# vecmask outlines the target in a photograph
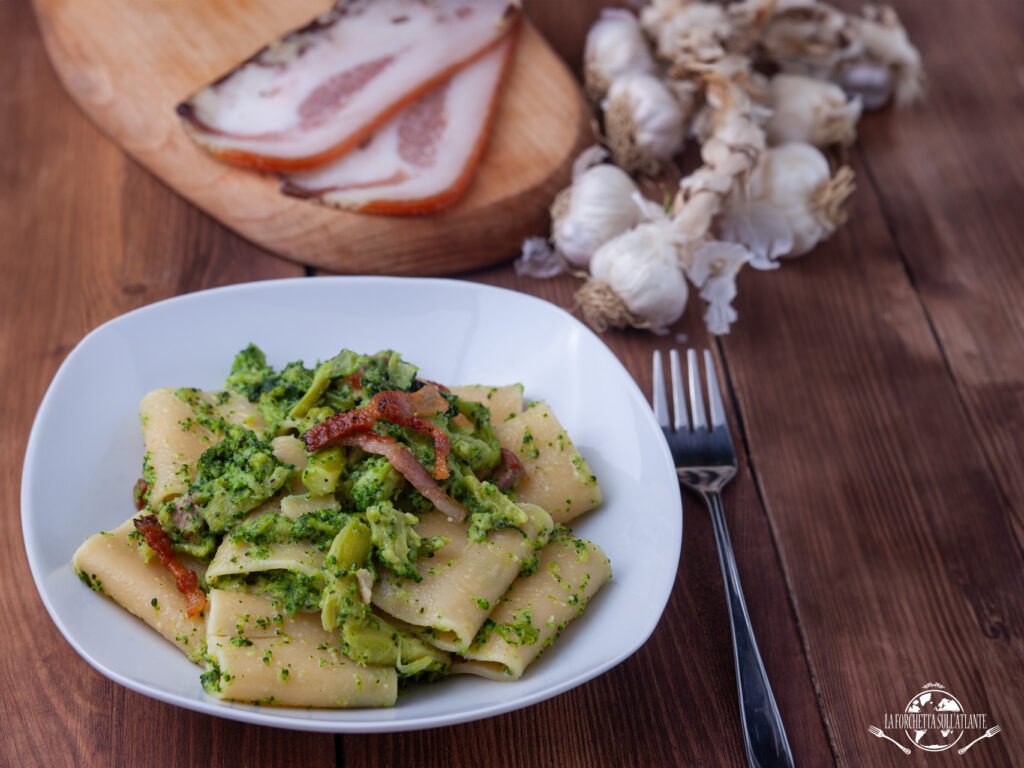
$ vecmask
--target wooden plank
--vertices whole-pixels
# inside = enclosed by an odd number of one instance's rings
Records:
[[[862,137],[873,149],[865,159],[867,176],[882,201],[884,216],[928,317],[1002,493],[1010,503],[1018,542],[1024,550],[1024,399],[1024,257],[1024,216],[1024,135],[1020,92],[1024,70],[1024,4],[1009,1],[969,4],[948,0],[923,7],[921,3],[901,2],[897,8],[920,43],[932,86],[926,101],[907,112],[888,112],[864,123]],[[963,29],[972,29],[972,39],[984,40],[984,45],[964,45]]]
[[[684,538],[679,574],[663,619],[647,644],[623,664],[584,686],[531,708],[484,721],[425,732],[344,738],[345,768],[381,768],[403,762],[423,767],[477,764],[482,753],[495,768],[535,765],[594,766],[739,765],[744,762],[733,669],[733,658],[723,587],[709,518],[697,499],[686,496]],[[741,576],[747,586],[753,623],[794,751],[806,765],[827,765],[833,762],[767,520],[745,461],[737,478],[726,492],[726,509]],[[650,392],[650,360],[654,348],[667,350],[674,339],[633,332],[611,332],[603,338],[637,379],[644,392]],[[468,278],[537,295],[570,309],[578,281],[567,276],[545,281],[515,276],[509,269],[475,273]],[[677,328],[688,331],[691,345],[704,346],[708,343],[700,318],[700,301],[693,302]]]
[[[0,415],[6,428],[0,441],[0,516],[9,535],[0,540],[0,609],[4,650],[0,663],[0,717],[4,724],[0,747],[0,766],[97,766],[133,765],[230,766],[284,765],[287,758],[308,765],[332,765],[335,758],[333,738],[242,725],[177,709],[125,690],[93,671],[62,638],[37,597],[21,543],[18,493],[24,448],[35,409],[61,360],[88,330],[119,313],[177,293],[243,280],[300,275],[304,271],[245,244],[177,197],[103,138],[64,95],[48,63],[27,3],[5,3],[0,10],[0,47],[11,66],[0,94],[0,133],[8,150],[0,154],[0,344],[0,377],[13,385],[0,400]]]
[[[1019,713],[1020,682],[1024,677],[1021,556],[1012,539],[1009,509],[965,414],[939,348],[869,187],[855,196],[850,225],[812,255],[775,273],[756,273],[743,277],[738,304],[740,322],[724,345],[752,457],[792,591],[805,642],[841,765],[892,765],[904,755],[867,733],[868,724],[881,726],[884,713],[899,711],[924,682],[944,682],[971,711],[988,713],[999,724]],[[972,765],[1008,765],[1024,748],[1024,736],[1007,731],[964,757]],[[864,144],[864,156],[871,156],[875,145]]]
[[[277,177],[228,166],[197,147],[185,134],[174,107],[283,33],[302,25],[331,6],[323,0],[304,0],[292,3],[185,0],[141,4],[94,1],[34,0],[49,54],[67,90],[98,125],[130,154],[185,197],[246,238],[290,258],[345,273],[444,274],[502,262],[514,254],[515,243],[543,228],[548,199],[568,180],[571,161],[590,133],[586,110],[574,78],[534,28],[524,23],[498,107],[487,150],[466,196],[446,212],[433,216],[393,217],[369,216],[331,209],[279,193]]]

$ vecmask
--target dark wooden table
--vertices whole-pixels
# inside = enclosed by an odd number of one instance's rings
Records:
[[[1024,168],[1024,5],[1016,0],[904,2],[898,7],[925,59],[932,86],[927,102],[913,110],[868,115],[851,158],[858,182],[849,225],[811,255],[774,273],[745,272],[740,279],[739,324],[720,341],[705,337],[696,300],[676,329],[697,346],[711,345],[728,374],[728,404],[743,466],[724,501],[756,632],[799,766],[1024,765]],[[491,720],[416,733],[336,737],[249,726],[167,706],[111,684],[79,658],[49,620],[30,578],[18,525],[21,465],[32,418],[49,381],[68,352],[90,329],[127,310],[179,293],[237,282],[310,274],[309,270],[257,249],[179,199],[96,131],[64,94],[48,63],[30,8],[24,0],[0,4],[0,295],[3,435],[0,439],[0,512],[7,535],[0,539],[0,766],[339,766],[740,766],[743,762],[727,616],[709,520],[697,502],[688,498],[683,549],[675,590],[656,633],[638,653],[599,679],[544,703]],[[983,712],[1004,731],[962,755],[904,754],[867,732],[929,682],[942,682],[973,712]],[[529,10],[569,59],[578,61],[582,32],[599,3],[535,4]],[[522,290],[571,307],[573,279],[521,279],[505,266],[464,278]],[[605,339],[647,391],[650,353],[675,341],[640,333],[608,333]]]

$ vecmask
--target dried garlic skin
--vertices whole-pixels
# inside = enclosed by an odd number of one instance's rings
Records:
[[[584,54],[584,77],[586,94],[596,102],[604,97],[613,80],[629,72],[652,73],[656,68],[646,40],[635,15],[625,9],[604,9],[599,18],[591,27],[587,35]]]
[[[571,186],[560,192],[552,205],[552,239],[556,250],[572,265],[587,268],[596,250],[606,242],[637,225],[642,215],[632,196],[640,191],[630,176],[614,165],[601,164],[593,166],[579,174]]]
[[[768,84],[766,96],[767,104],[772,111],[764,126],[769,145],[776,145],[792,142],[801,142],[823,147],[838,144],[849,147],[856,140],[856,126],[861,114],[861,103],[858,98],[848,99],[843,89],[832,83],[800,75],[782,74],[774,75]]]
[[[628,73],[613,80],[603,104],[605,136],[615,164],[628,172],[638,172],[654,176],[663,165],[681,151],[685,142],[686,117],[680,104],[672,92],[655,76],[642,73]]]
[[[679,263],[677,237],[667,219],[643,223],[613,239],[599,248],[591,260],[590,268],[592,281],[605,284],[620,298],[631,313],[646,323],[648,327],[660,329],[672,324],[681,316],[685,308],[688,295],[688,288]]]
[[[713,335],[727,334],[731,325],[739,316],[731,303],[737,294],[736,278],[742,267],[750,262],[751,254],[744,246],[731,242],[709,241],[700,246],[693,254],[691,263],[685,267],[687,276],[700,291],[700,297],[706,301],[708,306],[704,316],[705,325]]]

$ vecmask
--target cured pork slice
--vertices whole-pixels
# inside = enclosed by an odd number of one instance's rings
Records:
[[[395,214],[413,214],[434,212],[454,202],[465,190],[485,146],[501,80],[513,50],[514,41],[509,37],[492,50],[419,98],[353,151],[319,168],[285,176],[281,191],[338,207],[372,213]]]
[[[413,101],[497,45],[519,20],[518,2],[514,0],[339,0],[332,9],[305,27],[274,41],[240,66],[177,107],[192,138],[225,161],[264,170],[294,170],[315,167],[346,153]]]

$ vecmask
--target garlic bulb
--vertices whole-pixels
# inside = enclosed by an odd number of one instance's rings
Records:
[[[782,72],[803,74],[840,83],[850,95],[863,95],[865,108],[874,108],[885,103],[891,94],[897,106],[907,105],[922,96],[925,79],[919,52],[911,43],[895,12],[889,7],[865,6],[862,16],[848,15],[824,3],[813,0],[786,0],[777,4],[763,23],[758,43],[762,62],[775,64]]]
[[[606,140],[616,165],[629,172],[640,172],[650,175],[656,174],[661,166],[681,150],[685,140],[685,116],[677,99],[661,81],[652,75],[641,73],[628,73],[615,79],[610,86],[607,98],[603,103]]]
[[[848,101],[844,91],[835,84],[800,75],[778,74],[771,79],[767,89],[766,98],[772,112],[765,125],[766,136],[770,144],[775,145],[790,142],[804,142],[819,147],[840,144],[847,146],[853,143],[856,137],[856,125],[861,113],[861,102],[856,98]]]
[[[648,35],[655,43],[656,50],[659,56],[680,68],[715,61],[725,54],[723,43],[732,32],[732,24],[722,4],[707,2],[692,2],[688,0],[654,0],[641,11],[641,24]]]
[[[584,56],[584,77],[587,94],[595,101],[599,101],[606,93],[612,81],[621,75],[631,72],[652,73],[656,68],[636,17],[629,11],[622,9],[604,9],[599,18],[591,27],[587,34]]]
[[[600,330],[610,326],[629,326],[662,329],[674,322],[682,315],[687,300],[688,288],[678,261],[678,238],[665,218],[641,224],[606,243],[595,253],[590,265],[591,279],[580,292],[579,299],[585,316],[589,323]]]
[[[863,47],[865,54],[861,59],[886,67],[890,73],[893,98],[897,106],[905,106],[919,99],[924,91],[925,77],[919,52],[910,42],[906,32],[894,10],[887,6],[869,6],[864,9],[864,17],[850,19],[855,41]]]
[[[893,85],[888,68],[881,65],[863,62],[854,64],[843,69],[840,75],[838,83],[848,96],[859,98],[865,110],[871,110],[880,108],[888,102],[892,94]]]
[[[639,190],[629,175],[614,165],[603,164],[593,166],[579,173],[572,185],[558,194],[551,207],[552,223],[552,237],[555,248],[568,262],[578,267],[587,267],[595,251],[606,242],[636,225],[640,221],[641,211],[632,199]]]
[[[852,171],[844,166],[832,178],[827,160],[817,148],[805,143],[788,143],[767,150],[748,184],[747,199],[767,203],[784,217],[789,227],[793,242],[792,249],[784,256],[798,256],[807,253],[819,242],[830,236],[847,219],[843,205],[854,189]]]

